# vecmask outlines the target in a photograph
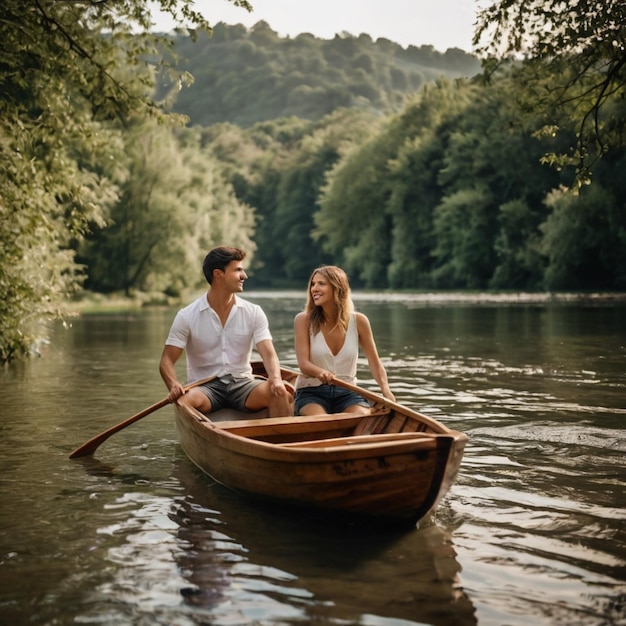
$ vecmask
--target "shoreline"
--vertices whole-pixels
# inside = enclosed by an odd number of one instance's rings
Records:
[[[474,293],[460,292],[438,292],[434,291],[421,293],[387,292],[383,291],[375,292],[353,290],[351,295],[354,301],[368,301],[422,303],[512,304],[536,304],[559,303],[626,303],[626,293],[616,292],[596,292],[592,293],[574,292],[532,292],[499,293],[479,292]],[[306,294],[302,291],[284,290],[251,290],[243,292],[242,296],[252,298],[269,298],[278,296],[304,299]]]
[[[480,292],[473,293],[461,292],[439,292],[433,291],[420,293],[408,292],[363,291],[356,290],[352,292],[353,302],[395,302],[410,305],[435,305],[456,304],[479,305],[532,305],[555,304],[586,304],[599,305],[626,304],[626,293],[606,292],[583,293],[573,292],[561,292],[555,293],[533,292],[498,293]],[[79,300],[66,303],[69,315],[77,315],[104,312],[110,313],[144,309],[166,307],[170,308],[179,307],[201,295],[204,291],[199,291],[184,298],[178,299],[168,298],[160,294],[138,294],[131,296],[92,294],[85,295]],[[243,298],[254,300],[281,298],[292,299],[305,302],[305,290],[255,289],[240,293]]]

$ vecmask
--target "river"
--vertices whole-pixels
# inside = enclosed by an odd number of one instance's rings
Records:
[[[166,397],[157,369],[162,345],[176,309],[86,315],[51,324],[49,342],[40,346],[41,356],[0,369],[0,623],[8,626],[81,624],[195,626],[283,625],[438,626],[605,626],[626,624],[626,303],[623,299],[547,300],[525,297],[471,300],[397,294],[355,294],[356,307],[368,315],[397,399],[470,436],[458,479],[433,517],[409,532],[383,532],[356,524],[339,526],[320,517],[253,503],[215,484],[192,465],[177,444],[171,407],[165,407],[109,438],[91,458],[69,460],[70,452],[93,436]],[[244,295],[266,309],[282,363],[296,367],[291,324],[304,299],[298,294],[252,292]],[[364,360],[359,366],[359,383],[377,389]]]

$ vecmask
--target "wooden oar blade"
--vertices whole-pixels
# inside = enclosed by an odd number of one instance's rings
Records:
[[[97,435],[82,445],[71,453],[70,459],[93,455],[97,448],[112,435],[156,410],[168,404],[169,400],[167,398],[147,408],[124,421]]]
[[[94,437],[82,445],[71,453],[70,459],[93,455],[97,448],[112,435],[153,412],[169,404],[169,396],[145,409],[129,418]],[[207,378],[199,380],[184,387],[184,391],[186,392],[194,387],[205,384],[215,379],[215,375]]]
[[[107,439],[109,435],[108,434],[105,438],[102,433],[82,445],[71,453],[69,457],[71,459],[79,458],[81,457],[92,456],[100,445]]]

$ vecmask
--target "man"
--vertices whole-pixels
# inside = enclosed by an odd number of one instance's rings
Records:
[[[208,292],[178,312],[171,327],[160,361],[160,373],[169,391],[169,401],[193,407],[206,414],[221,408],[229,407],[252,412],[267,408],[271,417],[293,415],[291,395],[282,381],[279,360],[274,347],[266,315],[260,307],[237,296],[242,290],[247,276],[242,263],[247,253],[237,248],[221,246],[211,250],[204,259],[203,271],[209,285]],[[211,382],[185,391],[176,374],[175,365],[184,350],[186,353],[188,382],[212,376],[216,377]],[[253,345],[261,356],[268,375],[267,381],[253,378],[250,362]]]

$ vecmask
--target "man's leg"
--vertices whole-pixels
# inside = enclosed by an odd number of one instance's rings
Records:
[[[196,387],[189,390],[184,394],[178,398],[177,402],[181,405],[194,408],[205,414],[211,413],[212,407],[212,403],[204,392],[200,388]]]

